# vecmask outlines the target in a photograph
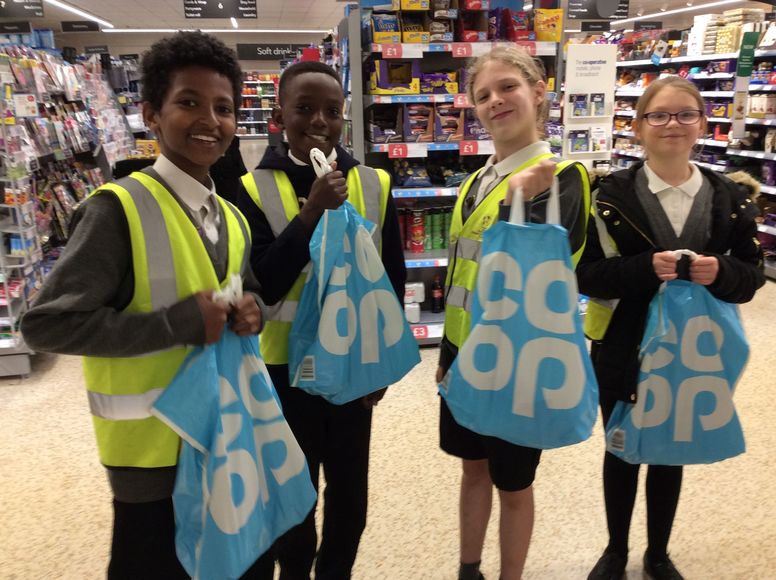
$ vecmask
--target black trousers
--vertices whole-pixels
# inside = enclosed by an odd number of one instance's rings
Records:
[[[319,470],[322,466],[326,484],[323,499],[323,517],[322,536],[316,559],[317,537],[314,508],[304,522],[289,531],[274,544],[273,551],[280,565],[281,580],[309,580],[314,560],[316,580],[344,580],[350,578],[361,536],[366,524],[368,483],[368,471],[372,410],[365,408],[360,399],[344,405],[336,405],[289,385],[288,369],[287,365],[268,365],[268,369],[281,401],[284,415],[306,456],[314,486],[318,489]]]
[[[113,500],[114,516],[111,556],[107,575],[110,580],[186,580],[190,579],[177,557],[175,549],[175,528],[172,498],[158,501],[143,503],[129,503]],[[272,580],[274,565],[273,557],[269,553],[264,555],[241,577],[245,580]]]
[[[610,536],[608,549],[627,557],[631,521],[637,490],[640,465],[627,463],[607,451],[604,458],[603,479],[608,531]],[[662,559],[667,555],[667,549],[680,494],[683,471],[682,466],[671,466],[649,465],[646,484],[648,551],[653,558]],[[607,425],[618,399],[605,392],[601,392],[600,399],[604,425]]]

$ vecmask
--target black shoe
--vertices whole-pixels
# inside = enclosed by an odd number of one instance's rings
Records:
[[[668,556],[666,555],[664,559],[659,559],[651,558],[648,553],[644,554],[643,568],[644,577],[650,580],[685,580],[676,568]]]
[[[588,576],[587,580],[620,580],[624,578],[627,561],[627,557],[621,555],[613,551],[607,549],[600,558]]]

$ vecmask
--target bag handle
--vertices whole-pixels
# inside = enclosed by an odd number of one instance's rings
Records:
[[[678,261],[683,256],[688,256],[691,262],[700,257],[697,253],[691,250],[687,249],[678,249],[673,252]]]
[[[553,176],[553,180],[550,191],[547,207],[545,223],[552,224],[560,224],[560,215],[559,182],[557,176]],[[509,218],[509,222],[515,224],[525,224],[525,216],[523,195],[523,191],[522,187],[518,187],[513,193]]]
[[[322,151],[316,148],[312,148],[310,152],[310,160],[316,175],[319,178],[329,173],[333,170]]]

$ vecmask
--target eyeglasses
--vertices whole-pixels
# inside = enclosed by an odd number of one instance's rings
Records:
[[[661,111],[646,113],[642,116],[647,122],[651,126],[657,127],[666,125],[670,122],[671,118],[675,118],[679,124],[686,125],[692,125],[698,122],[703,115],[703,111],[699,110],[684,110],[677,113],[670,113]]]

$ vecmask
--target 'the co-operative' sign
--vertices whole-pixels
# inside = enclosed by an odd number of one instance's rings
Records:
[[[257,5],[256,0],[183,0],[184,6],[184,14],[186,18],[241,18],[245,19],[249,18],[253,19],[257,18]]]

